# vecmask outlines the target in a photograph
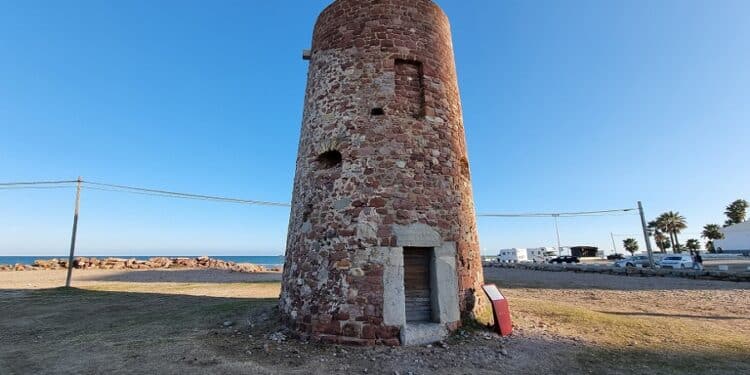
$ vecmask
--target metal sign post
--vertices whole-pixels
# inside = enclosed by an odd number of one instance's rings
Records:
[[[497,324],[496,327],[500,336],[507,336],[512,334],[512,322],[508,302],[507,300],[498,289],[495,284],[486,284],[482,287],[492,304],[493,310]]]

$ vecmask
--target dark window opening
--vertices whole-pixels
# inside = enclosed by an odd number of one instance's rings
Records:
[[[305,205],[305,208],[303,212],[303,222],[304,222],[308,221],[311,214],[313,210],[313,205],[309,203]]]
[[[385,112],[383,108],[377,107],[379,108],[373,108],[371,111],[371,115],[374,116],[380,116],[385,115]]]
[[[460,162],[460,169],[462,176],[468,179],[470,178],[470,170],[468,161],[466,158],[462,158]]]
[[[322,169],[329,169],[337,166],[341,164],[342,160],[342,156],[340,152],[336,150],[330,150],[325,152],[318,156],[317,160],[319,164]]]

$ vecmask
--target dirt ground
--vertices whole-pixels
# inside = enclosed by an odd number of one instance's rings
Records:
[[[279,274],[246,274],[212,270],[82,271],[74,273],[73,290],[59,289],[66,275],[61,271],[0,272],[0,374],[182,373],[187,374],[223,373],[286,374],[333,373],[434,374],[547,374],[570,373],[729,374],[750,373],[750,284],[670,278],[647,278],[563,272],[547,272],[490,268],[484,270],[487,281],[496,283],[510,300],[514,324],[514,335],[504,339],[484,329],[463,329],[440,345],[405,348],[327,346],[288,339],[277,322],[276,300],[279,290]]]

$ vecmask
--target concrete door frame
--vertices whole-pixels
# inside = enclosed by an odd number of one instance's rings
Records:
[[[383,321],[384,325],[401,326],[401,345],[419,345],[436,341],[443,339],[448,333],[448,325],[460,321],[460,313],[458,303],[458,282],[456,268],[456,242],[444,242],[436,231],[427,225],[418,223],[406,226],[394,225],[393,230],[396,236],[397,247],[380,249],[388,254],[384,262],[383,283],[384,292]],[[404,266],[403,247],[412,247],[433,248],[430,264],[432,294],[431,298],[434,323],[407,324],[406,320],[405,305]]]

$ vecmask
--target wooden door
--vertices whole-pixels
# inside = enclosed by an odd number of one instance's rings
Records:
[[[421,248],[405,247],[403,252],[404,256],[404,275],[406,314],[406,321],[422,321],[427,322],[432,320],[431,285],[430,264],[433,248]]]

